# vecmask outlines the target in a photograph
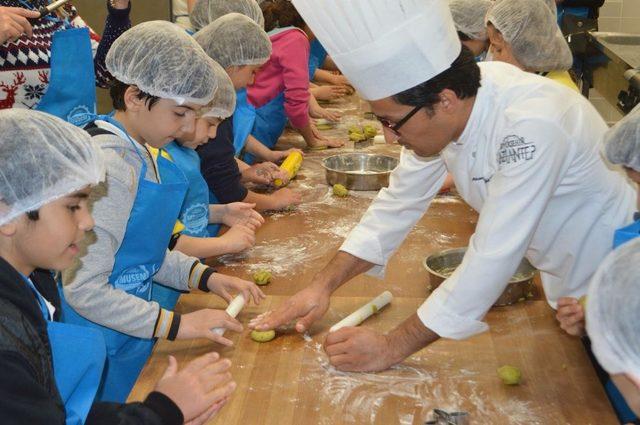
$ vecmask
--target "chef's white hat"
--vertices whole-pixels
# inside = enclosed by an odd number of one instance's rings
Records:
[[[396,94],[427,81],[449,68],[461,52],[461,45],[446,0],[291,0],[296,8],[337,65],[363,97],[369,100],[376,100]]]

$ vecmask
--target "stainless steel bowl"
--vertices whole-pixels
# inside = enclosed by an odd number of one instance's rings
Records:
[[[522,259],[514,275],[511,279],[506,289],[494,304],[494,306],[501,306],[510,305],[528,298],[532,298],[536,291],[533,279],[537,270],[526,259]],[[451,273],[461,263],[467,248],[455,248],[441,251],[431,255],[426,258],[423,265],[429,273],[431,290],[437,288]]]
[[[331,156],[323,160],[323,166],[326,172],[326,180],[329,185],[340,184],[344,185],[348,189],[354,190],[369,191],[378,190],[389,185],[389,174],[398,164],[398,160],[392,157],[383,155],[366,153],[348,153]]]

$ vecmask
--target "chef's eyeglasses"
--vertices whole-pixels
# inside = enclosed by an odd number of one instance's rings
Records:
[[[389,129],[395,136],[401,136],[398,132],[400,128],[416,114],[419,110],[423,108],[423,106],[417,106],[414,108],[401,119],[395,123],[387,119],[376,116],[376,117],[383,127]]]

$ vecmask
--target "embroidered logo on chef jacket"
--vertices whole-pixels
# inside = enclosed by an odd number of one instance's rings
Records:
[[[524,138],[516,135],[510,135],[505,137],[500,145],[497,156],[499,166],[506,165],[533,160],[536,150],[536,144],[526,142]]]

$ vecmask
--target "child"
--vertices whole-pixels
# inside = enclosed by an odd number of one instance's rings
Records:
[[[449,5],[457,32],[462,44],[469,48],[476,58],[476,61],[481,61],[485,59],[489,44],[485,22],[485,17],[488,11],[493,5],[492,0],[450,0]]]
[[[327,139],[320,134],[311,121],[309,114],[310,95],[309,90],[309,42],[307,36],[300,28],[304,26],[304,22],[292,4],[286,0],[265,0],[260,4],[265,20],[265,29],[269,35],[273,50],[269,60],[259,71],[253,84],[248,86],[246,96],[238,96],[239,105],[233,119],[254,122],[250,131],[252,138],[244,138],[247,152],[244,157],[247,163],[253,163],[256,157],[263,157],[265,147],[272,150],[283,131],[287,121],[300,132],[309,147],[342,147],[343,142]],[[234,133],[234,139],[243,140],[243,132]]]
[[[609,373],[612,381],[622,394],[632,412],[620,417],[622,424],[634,421],[640,413],[640,326],[640,283],[638,279],[640,271],[640,239],[637,238],[609,254],[594,276],[588,292],[586,307],[586,324],[592,350],[601,366]]]
[[[194,30],[197,31],[203,28],[220,17],[230,13],[239,13],[247,16],[263,28],[264,28],[264,18],[261,9],[256,0],[196,0],[195,4],[190,15],[191,24]]]
[[[241,292],[247,300],[259,301],[264,295],[254,284],[234,277],[222,275],[193,258],[176,251],[166,251],[187,189],[186,179],[180,170],[162,155],[152,158],[146,147],[162,148],[182,133],[192,131],[197,111],[212,100],[218,84],[209,58],[191,37],[175,24],[154,20],[138,25],[124,33],[113,45],[107,56],[106,66],[117,81],[110,91],[116,112],[111,116],[100,116],[88,130],[99,144],[106,158],[107,180],[92,193],[93,212],[96,219],[95,238],[83,246],[83,256],[64,276],[63,321],[100,329],[105,336],[108,353],[107,365],[103,385],[98,395],[101,400],[120,401],[125,399],[150,353],[156,338],[176,339],[207,338],[229,346],[232,342],[213,333],[211,328],[222,327],[238,331],[241,325],[222,311],[206,309],[182,315],[161,307],[152,300],[152,281],[184,291],[192,289],[210,290],[230,301],[232,292]]]
[[[217,353],[210,353],[195,360],[177,374],[176,359],[170,356],[170,366],[144,402],[127,404],[92,403],[98,388],[106,354],[103,335],[97,330],[60,323],[60,304],[52,271],[60,271],[69,266],[78,253],[78,244],[94,224],[87,205],[90,188],[104,178],[103,158],[87,133],[51,115],[33,111],[0,111],[0,230],[0,360],[4,372],[0,384],[0,414],[3,424],[132,424],[179,424],[196,419],[205,420],[223,405],[235,387],[228,372],[229,360],[219,360]]]
[[[242,150],[242,145],[234,146],[234,141],[242,139],[233,137],[235,132],[249,132],[252,124],[230,118],[223,120],[217,130],[216,139],[198,148],[198,152],[202,160],[201,171],[210,189],[210,202],[223,204],[240,201],[255,204],[258,211],[280,209],[301,202],[300,195],[287,188],[280,189],[271,194],[261,194],[250,191],[242,184],[243,180],[265,184],[282,175],[272,170],[276,165],[264,163],[250,167],[240,160],[234,159],[234,155]],[[261,65],[267,61],[271,53],[271,44],[267,35],[262,28],[249,17],[236,13],[232,13],[219,18],[198,32],[194,37],[208,55],[221,65],[229,76],[236,90],[241,89],[254,80],[254,74]],[[276,162],[285,158],[290,151],[278,152],[264,148],[272,156],[265,159]]]
[[[547,77],[578,92],[578,87],[572,79],[568,71],[572,67],[573,58],[568,44],[557,25],[555,1],[551,0],[540,1],[518,0],[511,0],[496,3],[489,11],[485,19],[487,30],[490,40],[490,53],[493,60],[510,63],[526,71],[538,73]]]

